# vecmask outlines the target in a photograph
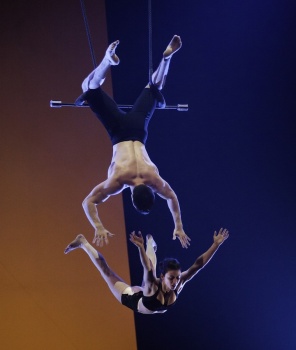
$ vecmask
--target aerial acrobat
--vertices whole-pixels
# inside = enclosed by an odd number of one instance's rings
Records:
[[[207,265],[223,242],[229,237],[229,233],[227,229],[221,228],[218,233],[215,231],[213,237],[213,242],[209,249],[197,258],[191,266],[187,270],[181,271],[181,266],[178,260],[174,258],[167,258],[158,264],[161,276],[157,277],[156,272],[157,261],[156,252],[157,247],[152,235],[146,235],[146,251],[144,245],[144,239],[140,231],[137,235],[134,231],[130,235],[130,240],[138,249],[141,262],[143,269],[143,277],[142,286],[132,286],[128,284],[110,268],[102,254],[91,245],[82,234],[78,235],[75,240],[68,245],[65,250],[65,255],[73,250],[80,248],[87,254],[107,284],[111,292],[120,303],[136,312],[144,314],[150,314],[163,313],[176,303],[177,299],[185,284],[189,281],[202,269]]]
[[[118,40],[110,44],[101,63],[96,66],[83,0],[81,0],[82,9],[87,33],[95,69],[86,77],[82,84],[83,94],[76,100],[75,104],[64,104],[59,101],[51,101],[51,107],[72,106],[89,106],[104,126],[110,137],[113,147],[113,155],[106,180],[96,186],[83,201],[83,208],[88,219],[95,230],[93,242],[100,246],[109,243],[109,238],[114,235],[103,226],[98,214],[97,205],[107,200],[110,196],[118,194],[128,187],[131,191],[133,204],[137,211],[143,214],[149,214],[155,200],[155,193],[167,201],[168,207],[172,215],[174,223],[173,239],[178,238],[183,248],[188,248],[191,239],[184,233],[181,212],[177,196],[168,183],[160,177],[157,167],[150,159],[145,146],[148,134],[148,124],[156,108],[167,108],[163,95],[160,91],[163,87],[167,76],[172,56],[182,47],[181,37],[175,34],[163,53],[163,57],[157,69],[153,73],[152,62],[152,36],[151,13],[151,0],[148,1],[149,9],[149,82],[140,95],[133,106],[120,106],[101,89],[108,70],[112,65],[118,65],[120,61],[115,51],[119,43]],[[177,107],[171,106],[167,109],[176,109],[180,111],[188,111],[188,105],[178,105]],[[131,108],[127,113],[121,109],[126,107]]]
[[[93,242],[100,246],[108,243],[113,234],[104,227],[99,217],[97,205],[105,201],[111,196],[119,193],[129,187],[131,191],[133,205],[141,214],[148,214],[153,206],[155,198],[155,193],[166,200],[174,222],[173,239],[179,239],[183,248],[187,248],[190,244],[190,238],[184,233],[179,204],[176,194],[170,186],[159,174],[157,167],[150,159],[145,146],[148,134],[148,125],[158,102],[164,103],[160,91],[164,86],[170,63],[172,57],[182,46],[181,38],[175,34],[163,53],[163,57],[157,69],[152,75],[151,82],[147,84],[131,109],[127,112],[120,109],[114,100],[103,91],[101,86],[105,79],[108,69],[113,65],[118,65],[120,61],[115,51],[120,41],[113,42],[107,49],[104,57],[99,66],[86,77],[82,84],[83,93],[77,103],[83,104],[85,100],[92,110],[103,124],[110,137],[113,147],[113,156],[108,171],[108,176],[106,180],[96,186],[83,201],[83,208],[88,219],[95,230],[95,234]]]

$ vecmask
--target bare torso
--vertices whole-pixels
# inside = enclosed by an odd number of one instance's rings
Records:
[[[111,163],[108,170],[108,178],[116,178],[121,184],[125,184],[127,186],[135,186],[139,184],[145,184],[152,187],[161,179],[157,168],[149,157],[144,144],[138,141],[124,141],[126,142],[121,142],[113,146],[113,155]]]

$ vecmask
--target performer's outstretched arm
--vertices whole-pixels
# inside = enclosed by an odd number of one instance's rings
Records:
[[[144,240],[140,231],[139,231],[137,235],[134,231],[130,235],[130,240],[138,249],[141,262],[141,263],[143,267],[143,287],[147,288],[151,288],[151,285],[155,282],[156,276],[156,266],[153,265],[153,261],[151,261],[145,250],[144,244]],[[148,244],[152,244],[151,240]]]
[[[89,221],[95,230],[95,235],[93,241],[96,245],[101,247],[105,244],[109,243],[108,237],[112,237],[114,235],[105,229],[100,219],[98,214],[97,205],[107,200],[109,196],[114,195],[120,193],[124,189],[124,185],[121,184],[111,178],[106,180],[95,187],[91,192],[84,200],[82,204],[85,213]]]
[[[138,247],[141,264],[142,264],[144,271],[149,272],[147,271],[151,270],[151,266],[150,261],[146,253],[144,245],[144,240],[140,231],[139,231],[137,235],[134,230],[130,235],[130,240],[134,245]]]
[[[229,233],[227,229],[225,229],[221,228],[218,233],[215,230],[213,238],[213,243],[207,251],[198,257],[192,266],[187,270],[182,272],[181,277],[181,283],[184,284],[190,280],[203,268],[207,265],[207,264],[212,258],[218,249],[221,244],[229,237]]]
[[[175,193],[168,183],[161,178],[161,184],[155,186],[156,192],[160,197],[166,200],[174,221],[175,226],[173,234],[173,239],[178,238],[183,248],[188,248],[191,239],[184,233],[183,226],[181,216],[181,212],[178,199]]]

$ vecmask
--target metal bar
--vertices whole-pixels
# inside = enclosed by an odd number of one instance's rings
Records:
[[[51,100],[50,103],[50,107],[56,108],[65,107],[72,107],[85,108],[90,106],[87,104],[77,105],[73,103],[67,103],[60,101],[55,100]],[[155,108],[158,109],[176,110],[179,111],[188,111],[189,107],[188,108],[188,104],[179,104],[175,105],[166,105],[166,107],[164,108]],[[132,105],[118,105],[119,108],[126,109],[130,109],[134,106]]]

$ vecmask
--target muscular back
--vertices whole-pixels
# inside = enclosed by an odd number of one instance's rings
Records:
[[[141,142],[137,141],[124,141],[126,142],[121,142],[113,146],[113,155],[112,160],[110,166],[108,170],[108,178],[116,178],[120,182],[130,186],[136,185],[139,183],[144,183],[148,185],[153,185],[156,181],[160,179],[158,169],[149,157],[145,147]]]

